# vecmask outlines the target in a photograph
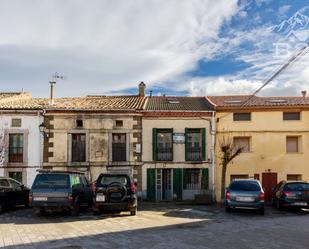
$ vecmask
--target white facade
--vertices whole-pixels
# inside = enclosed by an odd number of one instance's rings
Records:
[[[1,142],[4,146],[4,151],[1,155],[5,158],[0,166],[0,176],[11,176],[15,174],[21,176],[23,184],[29,187],[31,187],[37,172],[36,171],[42,166],[43,138],[42,134],[40,133],[39,126],[43,121],[40,111],[34,111],[8,112],[4,111],[0,116],[0,133],[5,135]],[[22,134],[22,157],[21,161],[17,162],[12,162],[9,155],[10,134]],[[18,122],[14,124],[13,125],[13,120]]]

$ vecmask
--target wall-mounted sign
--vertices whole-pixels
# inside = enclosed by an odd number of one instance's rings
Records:
[[[173,143],[180,144],[186,143],[185,142],[185,134],[183,133],[174,133],[173,136]]]

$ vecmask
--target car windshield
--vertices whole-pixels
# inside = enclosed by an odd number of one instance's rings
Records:
[[[239,191],[259,191],[261,190],[260,186],[257,182],[253,181],[236,181],[232,182],[229,188],[230,190]]]
[[[309,191],[309,184],[307,183],[288,183],[284,188],[284,190],[291,191]]]
[[[100,183],[103,185],[108,185],[115,182],[120,183],[124,185],[127,185],[127,178],[128,177],[119,175],[117,176],[110,176],[104,175],[106,176],[102,176]]]
[[[67,188],[69,185],[69,178],[67,175],[63,174],[42,174],[37,176],[33,185],[33,188]]]

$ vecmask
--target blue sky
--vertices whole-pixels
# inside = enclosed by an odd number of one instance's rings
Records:
[[[138,83],[143,80],[147,85],[147,91],[153,91],[153,95],[201,95],[250,94],[257,88],[309,38],[309,2],[301,0],[194,0],[180,2],[176,0],[122,1],[94,0],[86,4],[83,0],[51,1],[46,0],[10,1],[0,0],[0,91],[19,91],[23,89],[31,92],[36,97],[47,97],[49,93],[49,81],[55,71],[65,75],[66,79],[56,83],[56,96],[78,96],[90,94],[135,94]],[[260,93],[264,95],[300,95],[301,90],[309,90],[309,74],[307,54],[282,74]]]

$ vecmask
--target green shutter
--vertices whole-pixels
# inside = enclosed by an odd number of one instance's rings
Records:
[[[187,141],[188,137],[187,139],[188,133],[188,128],[185,128],[185,160],[188,161],[188,145]]]
[[[209,172],[208,168],[203,168],[202,171],[202,185],[201,183],[202,189],[208,190],[209,188]]]
[[[174,161],[174,152],[173,148],[174,144],[173,137],[173,129],[171,129],[172,137],[172,161]]]
[[[173,169],[173,194],[177,196],[176,200],[182,200],[182,191],[183,173],[183,169]]]
[[[153,161],[157,161],[157,129],[155,128],[153,128],[153,136],[152,140],[153,154]]]
[[[202,137],[202,160],[205,161],[206,159],[206,129],[204,128],[201,129]]]
[[[151,201],[155,201],[156,188],[155,179],[155,169],[147,169],[147,200]]]
[[[183,189],[186,189],[186,179],[187,175],[186,177],[187,170],[185,169],[183,169]]]

